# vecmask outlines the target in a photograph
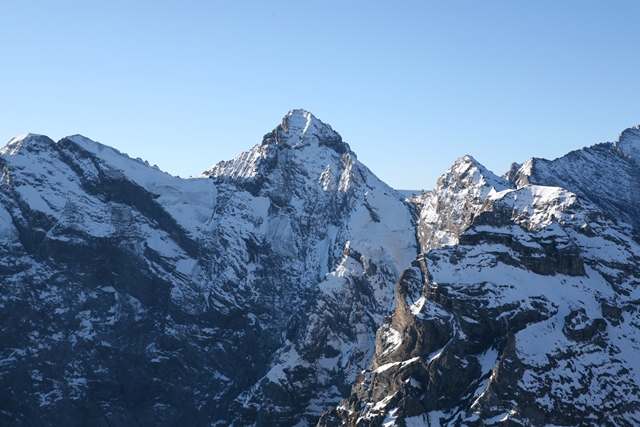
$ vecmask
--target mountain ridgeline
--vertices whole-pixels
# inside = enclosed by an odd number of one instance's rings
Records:
[[[617,142],[597,144],[552,161],[533,158],[497,177],[468,155],[459,159],[442,175],[434,189],[406,198],[377,178],[332,128],[304,110],[294,110],[254,148],[187,180],[174,177],[109,147],[75,134],[57,142],[33,133],[9,141],[0,154],[0,425],[192,426],[631,426],[640,424],[640,207],[640,127],[626,129]]]

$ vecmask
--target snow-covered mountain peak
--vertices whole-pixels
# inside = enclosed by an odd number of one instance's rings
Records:
[[[505,179],[494,174],[477,161],[472,156],[466,155],[455,161],[453,165],[438,179],[438,187],[447,187],[454,191],[459,191],[474,188],[484,188],[488,193],[492,189],[497,192],[512,188],[512,185]]]
[[[321,145],[329,147],[333,149],[339,154],[343,154],[350,151],[349,146],[343,142],[341,136],[332,129],[330,125],[324,123],[309,112],[301,109],[295,109],[288,112],[284,117],[282,121],[282,125],[275,130],[276,134],[276,144],[283,144],[295,148],[302,148],[308,146],[316,146]]]
[[[343,162],[349,163],[356,159],[356,155],[342,139],[340,135],[329,126],[305,110],[297,109],[287,113],[280,124],[271,132],[265,135],[261,143],[232,160],[218,163],[203,173],[214,178],[230,179],[245,181],[260,181],[271,174],[274,170],[289,171],[298,171],[315,181],[321,180],[326,188],[329,181],[339,181],[327,179],[341,168]]]
[[[627,129],[621,133],[618,139],[614,144],[625,156],[627,156],[636,162],[640,163],[640,125],[638,125]]]
[[[307,133],[311,134],[320,132],[323,133],[332,133],[336,135],[338,134],[329,125],[324,123],[313,115],[312,113],[302,109],[295,109],[290,111],[283,117],[281,129],[292,136],[302,136]]]
[[[282,126],[285,132],[300,132],[304,133],[308,130],[310,125],[315,122],[325,126],[329,125],[325,125],[311,113],[305,110],[301,109],[295,109],[290,111],[283,117]]]
[[[46,145],[54,144],[55,142],[46,136],[37,134],[27,133],[20,136],[14,138],[9,141],[4,147],[0,149],[0,155],[13,155],[18,154],[23,147],[31,146]]]
[[[460,233],[467,229],[476,215],[489,208],[485,205],[488,200],[498,198],[504,191],[510,191],[514,188],[509,182],[490,171],[471,156],[467,155],[458,159],[438,180],[437,186],[431,193],[424,193],[411,199],[420,207],[420,214],[418,234],[423,251],[432,248],[457,244]]]

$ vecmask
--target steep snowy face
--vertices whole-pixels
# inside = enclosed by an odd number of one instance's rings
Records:
[[[354,156],[349,147],[342,139],[329,125],[322,122],[310,113],[303,110],[291,110],[283,119],[282,124],[264,137],[263,142],[231,161],[221,162],[204,173],[214,178],[224,176],[245,181],[249,183],[257,181],[270,173],[273,163],[279,154],[283,152],[289,153],[293,157],[292,161],[296,159],[309,162],[302,167],[311,169],[312,174],[317,176],[317,171],[313,169],[326,163],[326,155],[330,152],[340,155],[347,154]]]
[[[59,144],[63,146],[73,144],[94,156],[98,162],[112,169],[123,178],[138,185],[151,194],[156,201],[179,223],[181,227],[190,232],[195,238],[210,227],[209,223],[216,203],[216,190],[214,184],[204,176],[186,179],[175,177],[140,159],[133,159],[113,148],[91,140],[81,135],[73,135],[62,140]]]
[[[530,185],[485,195],[486,208],[476,215],[458,237],[458,244],[425,252],[403,274],[397,286],[396,310],[378,329],[373,364],[354,381],[351,397],[323,415],[320,426],[477,425],[638,425],[640,421],[640,405],[624,397],[640,393],[640,379],[635,367],[640,335],[636,326],[640,318],[635,302],[640,294],[640,244],[631,235],[631,227],[614,219],[597,206],[561,188]],[[468,197],[461,191],[462,202]]]
[[[640,207],[637,202],[640,196],[640,139],[638,126],[623,131],[616,143],[603,143],[571,152],[564,156],[552,161],[535,158],[529,160],[519,167],[515,165],[506,177],[517,187],[533,184],[561,187],[589,200],[614,216],[633,225],[635,229],[640,230]]]
[[[343,142],[339,134],[334,131],[331,126],[322,122],[310,113],[299,109],[290,111],[283,119],[282,124],[277,131],[277,143],[287,145],[293,148],[300,148],[306,146],[314,147],[325,146],[330,148],[339,154],[344,154],[351,151],[349,146]]]
[[[228,298],[239,301],[231,291],[240,282],[247,295],[256,295],[257,304],[250,309],[254,316],[264,313],[256,327],[263,334],[272,336],[274,350],[269,369],[254,384],[237,398],[227,421],[242,424],[281,422],[292,419],[313,424],[322,411],[346,393],[355,373],[368,364],[373,352],[375,331],[383,315],[392,310],[394,298],[392,285],[418,252],[410,207],[401,201],[402,196],[382,182],[361,164],[336,132],[309,113],[301,110],[288,112],[280,126],[265,136],[261,143],[232,161],[220,163],[206,172],[215,182],[219,192],[219,202],[216,209],[217,233],[226,243],[225,254],[244,254],[224,276],[228,284]],[[223,282],[213,292],[227,288]],[[274,286],[264,287],[275,279]]]
[[[337,266],[347,243],[351,249],[366,252],[371,241],[367,234],[383,239],[375,244],[388,253],[394,264],[394,270],[400,270],[407,266],[415,253],[411,216],[408,206],[401,202],[402,196],[381,181],[361,164],[336,132],[306,111],[295,109],[286,115],[281,126],[265,136],[263,142],[234,160],[220,163],[206,172],[222,188],[231,188],[232,192],[267,203],[266,218],[261,227],[263,233],[272,234],[277,230],[277,246],[284,252],[299,254],[303,246],[291,233],[298,234],[305,239],[316,239],[330,232],[330,242],[322,245],[335,249],[338,235],[337,251],[330,251],[327,259],[314,266],[313,271],[319,270],[327,273]],[[254,209],[256,215],[265,214]],[[388,217],[389,222],[381,220]]]
[[[464,156],[456,161],[449,170],[438,179],[437,187],[433,191],[416,196],[412,200],[420,209],[418,232],[420,244],[423,251],[444,246],[457,244],[459,236],[471,223],[474,217],[489,207],[486,203],[490,205],[491,195],[510,189],[512,185],[506,180],[495,175],[478,163],[470,156]]]

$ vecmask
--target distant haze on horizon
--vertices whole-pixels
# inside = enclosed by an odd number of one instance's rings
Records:
[[[410,1],[392,5],[386,2],[225,2],[193,1],[187,5],[169,1],[109,2],[22,0],[0,0],[3,31],[0,46],[3,58],[0,113],[1,145],[26,132],[45,134],[55,140],[77,133],[147,161],[176,176],[198,175],[218,161],[232,159],[261,141],[290,109],[303,108],[334,128],[373,172],[394,188],[413,190],[434,188],[437,178],[458,158],[467,153],[498,175],[507,171],[511,162],[523,162],[532,156],[552,159],[582,147],[615,140],[624,129],[640,124],[640,86],[638,82],[640,33],[637,29],[640,3],[632,1],[495,2],[456,2]]]

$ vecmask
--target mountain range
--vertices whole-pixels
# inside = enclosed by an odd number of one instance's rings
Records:
[[[197,177],[181,179],[78,134],[55,142],[46,136],[29,134],[11,140],[0,153],[0,425],[193,426],[498,426],[630,426],[640,424],[640,204],[640,126],[625,130],[617,141],[580,149],[555,160],[531,159],[498,177],[470,156],[461,157],[442,175],[434,189],[408,197],[386,185],[365,166],[337,132],[305,110],[292,110],[259,144],[230,161],[218,163]]]

